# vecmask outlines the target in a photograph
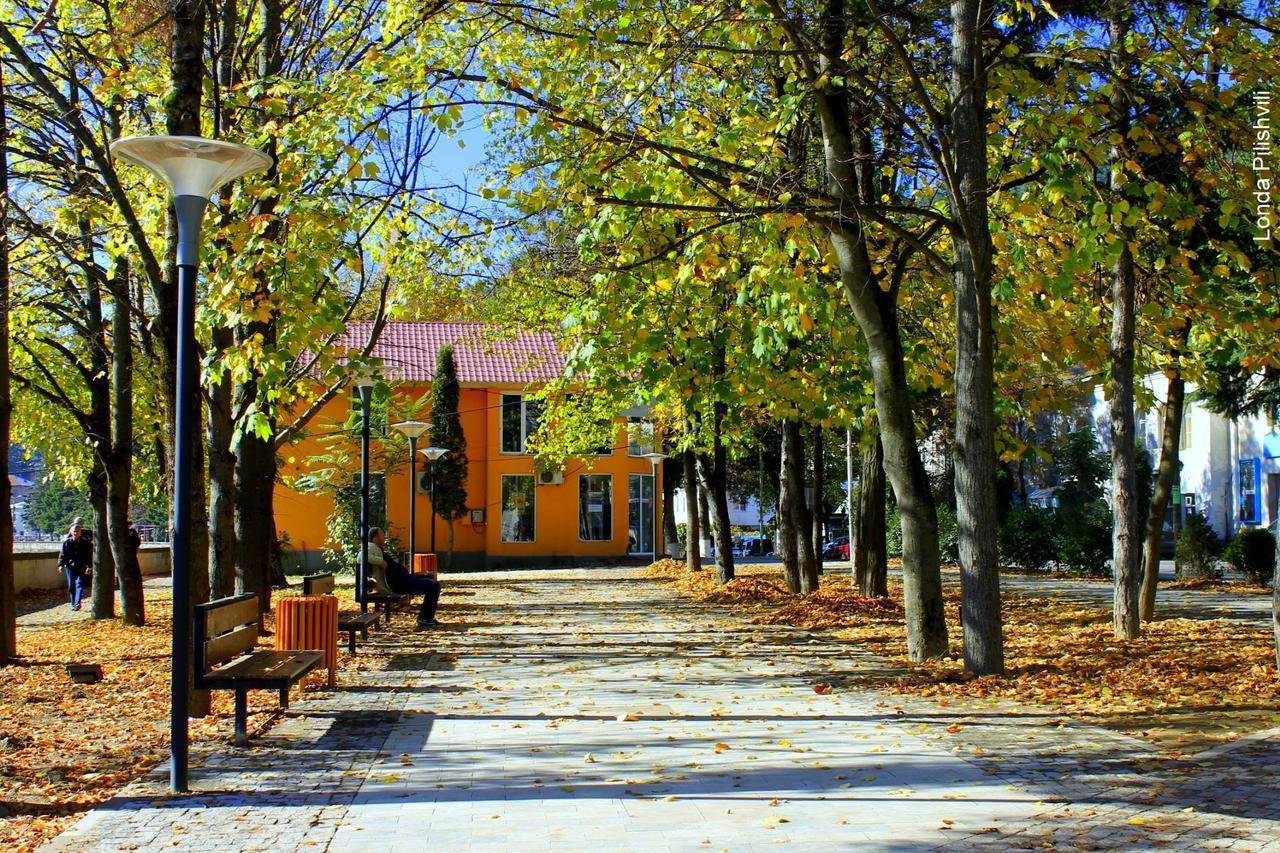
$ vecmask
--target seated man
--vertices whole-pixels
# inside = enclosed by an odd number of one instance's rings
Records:
[[[437,580],[423,575],[414,575],[398,562],[385,555],[381,547],[385,540],[385,532],[379,527],[370,528],[368,549],[369,583],[371,592],[384,594],[389,593],[414,595],[423,594],[424,599],[419,611],[417,623],[419,627],[437,626],[441,624],[434,618],[442,586]]]

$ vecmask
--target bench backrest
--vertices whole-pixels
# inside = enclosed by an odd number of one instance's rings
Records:
[[[218,665],[242,656],[255,648],[258,636],[258,600],[254,593],[246,593],[241,595],[221,599],[197,605],[195,609],[195,635],[197,675],[207,672]]]
[[[303,595],[309,596],[329,594],[333,593],[335,586],[334,574],[330,573],[303,576]]]

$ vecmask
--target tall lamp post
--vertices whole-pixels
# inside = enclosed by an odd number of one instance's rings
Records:
[[[652,498],[654,510],[652,550],[654,560],[657,561],[657,548],[659,524],[658,513],[658,464],[668,458],[667,454],[655,451],[642,455],[651,462],[653,474],[653,494]]]
[[[368,542],[370,524],[369,513],[369,466],[371,403],[372,391],[376,381],[376,374],[371,368],[363,368],[356,373],[352,380],[352,384],[359,392],[361,403],[361,468],[360,491],[360,550],[356,586],[356,593],[362,612],[367,612]]]
[[[391,426],[408,438],[410,463],[409,492],[409,556],[408,565],[411,571],[414,570],[416,517],[416,493],[417,489],[416,472],[417,439],[431,427],[430,423],[415,421],[404,421]]]
[[[271,167],[273,160],[263,152],[231,142],[187,136],[125,137],[111,142],[110,149],[114,158],[144,167],[164,179],[172,194],[177,223],[177,259],[178,275],[176,375],[174,429],[172,550],[173,610],[170,728],[171,750],[171,789],[176,793],[188,791],[188,716],[192,613],[189,600],[191,513],[192,494],[200,487],[192,481],[192,451],[196,430],[191,406],[198,391],[194,326],[194,309],[202,217],[211,195],[229,181]]]
[[[432,446],[419,451],[429,460],[430,472],[431,529],[431,554],[436,554],[436,517],[434,468],[436,461],[448,453],[448,449]]]

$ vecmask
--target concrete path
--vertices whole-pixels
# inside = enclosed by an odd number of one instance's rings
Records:
[[[342,690],[294,703],[293,713],[247,750],[202,746],[194,757],[194,794],[168,798],[162,775],[135,784],[54,841],[48,850],[439,850],[444,851],[635,850],[897,850],[1044,847],[1068,849],[1280,849],[1280,761],[1273,741],[1258,739],[1193,763],[1156,763],[1144,744],[1029,708],[958,708],[849,688],[827,693],[825,685],[883,669],[883,663],[817,633],[743,624],[739,616],[681,601],[630,571],[597,570],[476,576],[449,581],[444,631],[414,633],[406,616],[365,651],[377,670],[341,673]]]

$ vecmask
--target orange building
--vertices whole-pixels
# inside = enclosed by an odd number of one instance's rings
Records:
[[[533,332],[501,337],[481,323],[391,322],[386,325],[371,356],[381,360],[392,390],[384,421],[374,420],[371,459],[378,459],[383,441],[386,453],[403,453],[389,472],[371,467],[372,518],[385,519],[389,537],[403,550],[408,549],[410,487],[406,440],[386,430],[386,424],[408,419],[431,420],[427,408],[439,348],[452,344],[461,390],[458,409],[467,448],[467,516],[453,524],[454,567],[460,569],[536,567],[651,557],[663,547],[655,522],[660,485],[655,479],[644,430],[630,428],[627,417],[619,416],[614,444],[589,460],[571,460],[562,471],[537,471],[525,444],[538,425],[538,402],[527,395],[564,372],[565,363],[552,335]],[[287,537],[296,566],[310,570],[322,566],[334,500],[329,494],[278,485],[275,500],[277,531]],[[313,469],[330,447],[321,440],[350,442],[351,457],[359,460],[359,434],[342,429],[359,397],[352,392],[330,402],[312,421],[306,433],[285,451],[282,473],[287,483]],[[419,455],[417,463],[415,551],[429,553],[433,526],[441,562],[450,542],[449,524],[431,512],[427,461]],[[368,339],[368,324],[355,323],[337,344],[355,346]]]

